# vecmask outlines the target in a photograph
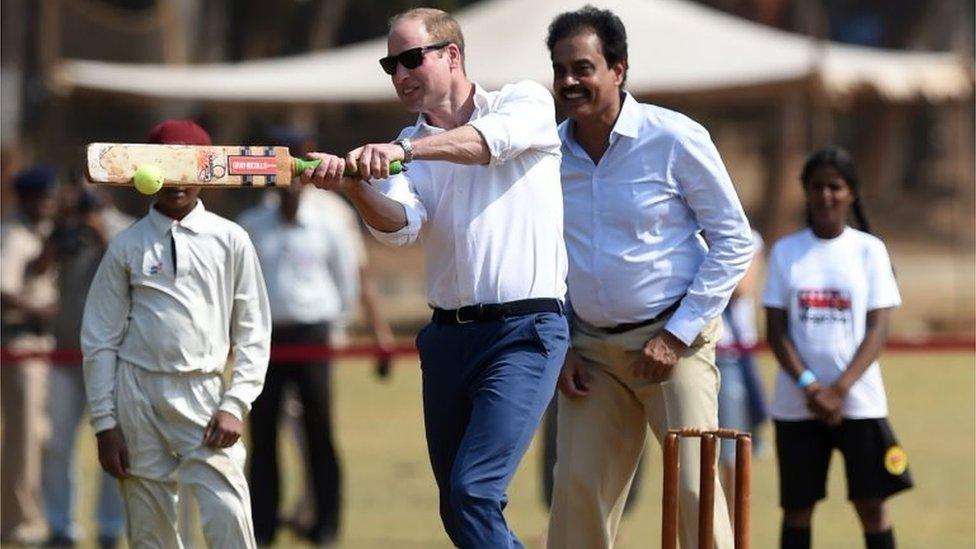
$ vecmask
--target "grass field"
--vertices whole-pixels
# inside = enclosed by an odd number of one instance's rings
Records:
[[[426,456],[419,396],[419,370],[412,360],[400,360],[390,381],[378,382],[365,362],[341,362],[336,369],[336,417],[346,485],[341,548],[427,548],[450,547],[438,520],[436,492]],[[890,500],[899,546],[914,548],[962,548],[976,545],[976,421],[976,372],[973,353],[889,353],[882,358],[893,426],[908,453],[917,488]],[[547,519],[539,488],[540,458],[537,443],[533,443],[510,489],[511,500],[506,516],[527,547],[541,547]],[[813,536],[815,547],[847,548],[864,546],[853,510],[846,502],[841,460],[835,455],[827,500],[816,511]],[[639,503],[623,521],[617,546],[622,549],[658,547],[660,516],[660,452],[654,444],[645,458],[645,483]],[[753,547],[764,548],[777,546],[779,514],[776,498],[776,463],[773,459],[755,459],[753,477]],[[90,431],[83,431],[80,449],[84,457],[81,509],[93,509],[92,485],[97,466]],[[286,501],[295,502],[303,480],[293,444],[283,443]],[[276,547],[302,547],[301,543],[283,530]],[[765,377],[771,381],[774,367],[769,354],[760,360]],[[85,516],[86,531],[91,532],[91,519]]]

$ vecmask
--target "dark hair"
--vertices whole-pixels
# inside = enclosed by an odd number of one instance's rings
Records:
[[[47,165],[37,165],[21,171],[14,177],[13,186],[18,197],[39,196],[50,191],[55,185],[57,181],[58,172],[55,167]]]
[[[599,39],[601,43],[601,51],[609,66],[612,66],[619,62],[625,62],[624,83],[626,79],[626,64],[628,59],[626,30],[620,18],[612,12],[608,10],[599,9],[591,5],[587,5],[577,11],[565,12],[557,16],[549,25],[546,43],[551,55],[555,43],[563,39],[571,37],[591,30]]]
[[[97,210],[102,206],[100,199],[92,192],[88,190],[84,190],[78,199],[77,210],[81,213],[89,213]]]
[[[860,194],[861,185],[853,159],[847,151],[839,147],[826,147],[811,154],[804,163],[800,178],[804,188],[808,185],[813,174],[817,169],[823,166],[830,166],[837,170],[850,188],[855,198],[852,208],[855,217],[862,231],[870,233],[870,226],[862,207],[862,202]],[[808,210],[807,215],[807,223],[810,224],[810,215]]]

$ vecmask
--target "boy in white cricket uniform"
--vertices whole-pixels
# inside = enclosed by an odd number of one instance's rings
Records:
[[[255,547],[248,488],[243,469],[247,453],[240,439],[243,418],[262,389],[270,352],[270,312],[263,277],[251,241],[240,226],[207,211],[198,199],[199,188],[167,186],[158,195],[148,214],[112,240],[91,286],[83,318],[81,338],[86,388],[102,467],[120,479],[125,506],[129,544],[135,547],[182,547],[177,531],[178,484],[197,499],[204,534],[209,547]],[[155,127],[148,140],[153,143],[210,145],[210,137],[193,122],[170,120]],[[234,370],[226,389],[222,374],[231,350]]]

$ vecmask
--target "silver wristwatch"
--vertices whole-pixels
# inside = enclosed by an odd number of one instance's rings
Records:
[[[404,152],[404,156],[403,163],[405,164],[410,163],[413,159],[413,153],[411,141],[409,138],[404,138],[395,141],[394,143],[398,145],[402,148]]]

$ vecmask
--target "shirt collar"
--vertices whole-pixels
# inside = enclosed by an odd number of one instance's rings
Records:
[[[160,234],[164,234],[168,231],[175,225],[181,225],[192,232],[197,233],[201,232],[204,227],[204,215],[206,211],[203,202],[198,197],[196,206],[181,220],[176,220],[169,217],[159,211],[154,207],[155,202],[150,207],[148,216],[152,224]]]
[[[281,199],[277,192],[267,191],[262,199],[261,222],[271,224],[305,226],[310,225],[315,219],[317,214],[314,210],[314,206],[309,194],[312,190],[305,186],[302,191],[296,218],[293,222],[285,220],[281,213]]]
[[[611,143],[613,134],[616,134],[630,138],[638,138],[642,114],[638,103],[629,92],[621,91],[622,97],[621,109],[611,131]],[[587,156],[574,136],[575,124],[571,119],[567,119],[560,129],[561,137],[573,153],[579,156]]]
[[[475,108],[474,113],[480,115],[481,115],[490,107],[490,100],[488,92],[477,83],[474,83],[474,95],[473,99]]]
[[[621,107],[621,111],[611,133],[616,133],[630,138],[634,138],[638,137],[642,113],[638,103],[629,92],[624,91]]]

